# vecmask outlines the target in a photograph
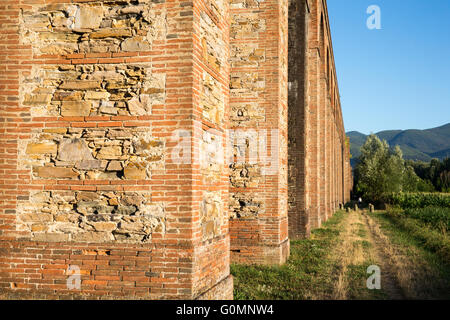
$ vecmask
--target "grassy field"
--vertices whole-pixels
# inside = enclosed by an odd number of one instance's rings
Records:
[[[310,239],[291,241],[291,256],[285,265],[276,267],[232,265],[231,269],[235,283],[234,295],[236,300],[250,299],[279,299],[283,300],[324,299],[350,300],[355,299],[424,299],[449,298],[450,288],[450,274],[449,261],[445,258],[448,253],[446,246],[434,247],[429,244],[448,241],[448,236],[445,232],[429,227],[416,219],[384,212],[369,213],[360,211],[347,213],[340,210],[319,229],[313,231]],[[365,282],[369,276],[366,269],[373,264],[381,268],[381,290],[368,290]]]
[[[386,250],[390,251],[392,263],[396,268],[396,275],[404,291],[407,298],[416,299],[450,299],[450,235],[444,230],[425,222],[421,219],[413,218],[395,210],[385,212],[377,212],[372,215],[374,219],[379,225],[382,231],[387,237],[389,241],[388,246]],[[428,209],[422,209],[425,214]]]
[[[322,228],[313,231],[310,239],[291,241],[291,256],[285,265],[275,267],[232,265],[231,270],[235,280],[235,299],[337,299],[342,298],[361,299],[383,298],[385,293],[378,291],[371,291],[366,288],[366,268],[372,264],[371,258],[367,253],[367,248],[371,246],[367,239],[367,231],[362,223],[355,222],[356,213],[350,214],[340,211],[324,224]],[[355,261],[345,261],[341,260],[343,250],[347,251],[345,256],[350,256],[354,253]]]

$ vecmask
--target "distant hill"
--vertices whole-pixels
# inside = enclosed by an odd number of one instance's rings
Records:
[[[428,162],[433,158],[443,159],[450,156],[450,123],[440,127],[424,130],[394,130],[382,131],[376,134],[379,138],[388,142],[391,147],[398,145],[401,147],[405,159],[419,160]],[[350,139],[350,146],[352,157],[352,165],[354,165],[356,158],[358,158],[360,154],[360,148],[364,143],[367,137],[368,136],[357,131],[347,132],[347,135]]]

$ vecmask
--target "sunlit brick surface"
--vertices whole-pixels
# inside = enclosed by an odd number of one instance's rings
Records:
[[[3,0],[0,4],[0,298],[149,299],[232,299],[233,280],[229,271],[230,262],[266,264],[283,264],[289,256],[289,238],[305,237],[331,215],[339,204],[348,200],[352,180],[340,106],[325,1],[252,0],[203,0],[185,1],[135,0]],[[249,161],[248,152],[257,146],[257,161]],[[180,154],[180,139],[190,152]],[[76,275],[80,281],[78,287],[69,281]]]

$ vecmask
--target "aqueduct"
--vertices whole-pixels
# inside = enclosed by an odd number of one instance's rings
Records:
[[[230,275],[230,262],[249,264],[283,264],[289,256],[289,239],[306,237],[348,200],[352,182],[348,148],[343,124],[326,0],[3,0],[0,4],[0,295],[9,298],[70,298],[221,299],[232,298],[233,279]]]

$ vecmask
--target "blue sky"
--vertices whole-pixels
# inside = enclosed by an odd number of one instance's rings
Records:
[[[440,126],[450,122],[450,0],[327,0],[339,87],[346,131],[359,131],[366,134],[393,129],[425,129]],[[381,30],[369,30],[365,24],[370,15],[365,12],[370,5],[378,5],[381,11]]]

